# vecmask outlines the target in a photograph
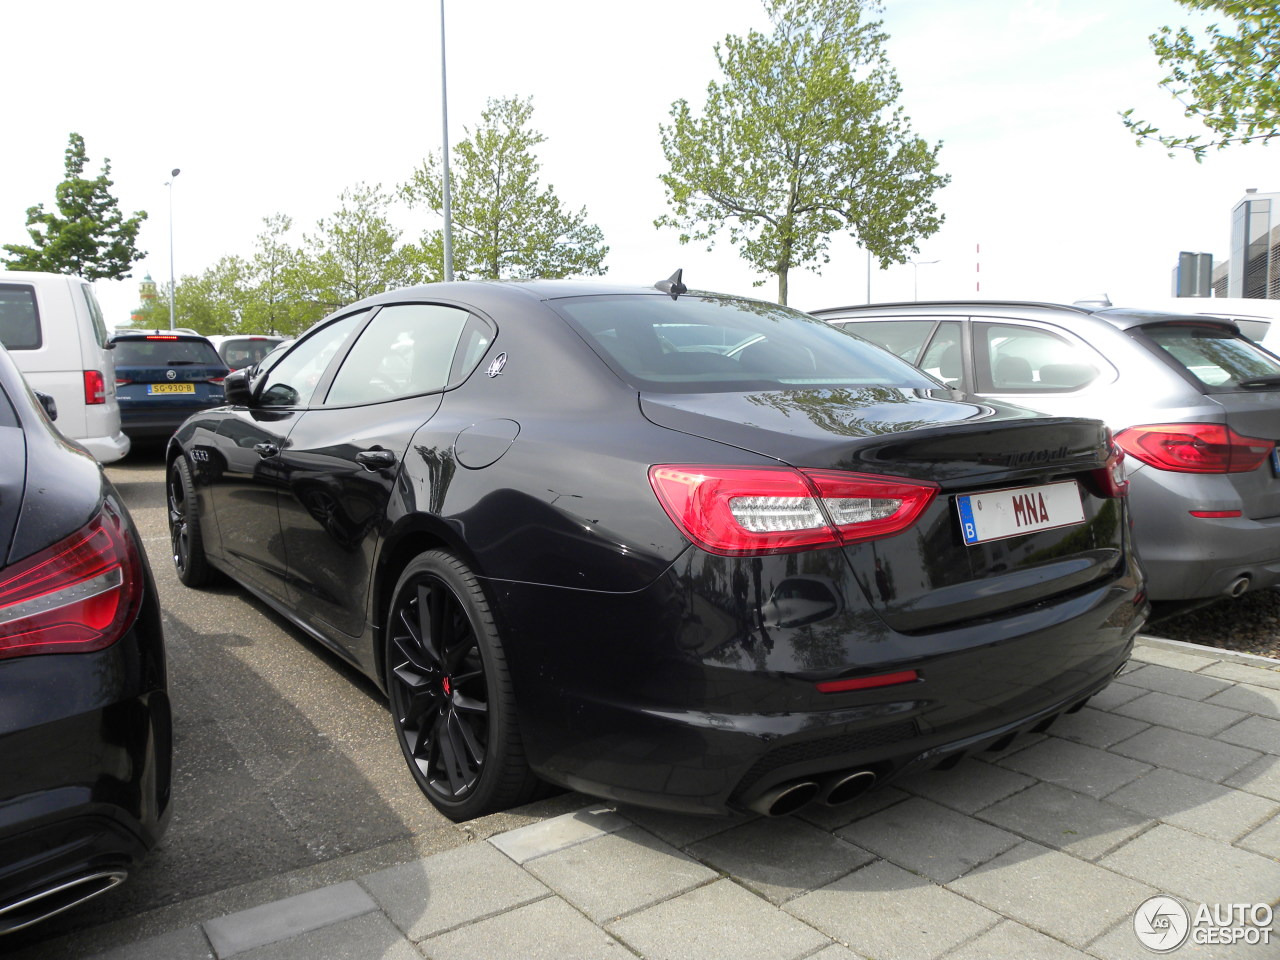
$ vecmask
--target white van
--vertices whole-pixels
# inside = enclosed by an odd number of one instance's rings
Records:
[[[52,396],[57,406],[56,425],[63,435],[84,445],[101,463],[111,463],[126,456],[131,443],[121,429],[120,411],[116,398],[115,371],[105,323],[91,284],[79,277],[41,272],[0,271],[0,339],[32,388]]]

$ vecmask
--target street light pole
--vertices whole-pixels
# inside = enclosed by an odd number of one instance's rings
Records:
[[[444,221],[443,240],[443,265],[445,281],[453,281],[453,255],[451,213],[451,200],[447,99],[447,82],[445,32],[445,13],[444,0],[440,0],[441,71],[442,123],[443,217]]]
[[[175,328],[175,296],[176,292],[174,262],[173,225],[173,181],[180,173],[180,168],[172,168],[171,173],[171,179],[164,184],[169,188],[169,242],[170,264],[169,307],[169,327],[171,331]]]
[[[926,261],[922,261],[908,260],[913,266],[913,302],[918,301],[918,267],[921,265],[927,265],[939,263],[941,260]]]

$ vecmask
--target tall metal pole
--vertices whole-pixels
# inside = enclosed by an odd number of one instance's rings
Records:
[[[176,292],[174,260],[173,227],[173,181],[180,173],[180,168],[173,168],[171,172],[171,180],[165,183],[169,190],[169,204],[170,208],[169,225],[170,278],[169,293],[169,329],[173,330],[175,326],[175,296]]]
[[[444,226],[443,235],[443,256],[444,280],[453,281],[453,257],[451,211],[451,192],[450,181],[446,57],[445,34],[445,11],[444,0],[440,0],[441,69],[442,121],[443,211]]]

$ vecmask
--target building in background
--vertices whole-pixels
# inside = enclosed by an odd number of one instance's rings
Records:
[[[131,312],[131,321],[134,326],[140,326],[146,317],[153,314],[158,300],[158,294],[157,285],[147,273],[139,285],[140,304]]]
[[[1210,254],[1181,252],[1173,276],[1173,296],[1178,297],[1202,297],[1280,300],[1280,193],[1259,193],[1256,188],[1250,188],[1232,210],[1229,259],[1214,263]]]
[[[1215,295],[1212,284],[1213,266],[1213,256],[1208,253],[1197,253],[1182,251],[1179,255],[1178,265],[1173,272],[1173,297],[1198,297],[1207,298]]]

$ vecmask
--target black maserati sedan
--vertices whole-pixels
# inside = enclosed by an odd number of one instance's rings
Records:
[[[104,892],[125,880],[160,839],[170,816],[172,733],[161,618],[156,590],[140,539],[126,508],[91,454],[63,438],[49,418],[57,413],[50,398],[33,396],[7,352],[0,346],[0,619],[0,935],[16,931]]]
[[[377,682],[388,694],[395,733],[416,783],[446,816],[462,820],[529,800],[544,781],[610,799],[684,812],[791,812],[810,802],[839,804],[913,769],[949,764],[1079,707],[1121,668],[1149,609],[1131,549],[1122,457],[1101,423],[968,399],[863,339],[783,306],[686,289],[678,275],[647,288],[568,281],[444,283],[397,290],[357,302],[320,322],[268,364],[226,378],[227,405],[191,417],[167,448],[168,507],[176,572],[191,587],[226,574]]]

